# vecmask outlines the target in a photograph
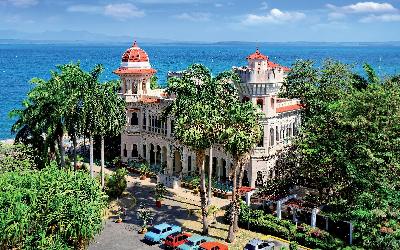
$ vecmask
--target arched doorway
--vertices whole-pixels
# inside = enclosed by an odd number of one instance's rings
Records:
[[[150,144],[150,165],[154,165],[155,163],[155,148],[153,144]]]
[[[177,150],[174,151],[173,169],[173,173],[174,175],[178,175],[182,172],[182,168],[181,155],[179,151]]]

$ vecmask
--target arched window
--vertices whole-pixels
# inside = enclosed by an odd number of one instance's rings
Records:
[[[272,127],[270,130],[270,146],[274,146],[275,143],[274,138],[275,137],[274,133],[274,129]]]
[[[138,125],[138,116],[137,112],[133,112],[132,114],[131,121],[131,125]]]
[[[261,136],[260,141],[259,141],[257,146],[260,147],[264,147],[264,134],[262,130],[261,132]]]
[[[144,143],[143,145],[143,158],[146,159],[147,155],[146,145]]]
[[[188,156],[188,172],[191,172],[192,170],[192,160],[191,156]]]
[[[146,130],[147,121],[146,117],[147,119],[146,114],[147,113],[143,112],[143,121],[142,122],[143,126],[143,130]]]
[[[133,144],[132,149],[132,151],[131,156],[134,157],[138,157],[138,151],[137,144]]]
[[[263,99],[257,99],[257,103],[256,101],[258,107],[262,110],[263,110]]]

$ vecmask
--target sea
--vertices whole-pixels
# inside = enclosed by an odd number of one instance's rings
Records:
[[[36,77],[48,79],[52,70],[56,70],[55,66],[71,62],[79,62],[85,70],[89,70],[97,64],[102,64],[105,69],[101,77],[102,81],[119,78],[111,72],[119,66],[122,54],[131,44],[101,44],[97,45],[91,44],[0,44],[0,140],[11,139],[15,136],[9,132],[14,121],[8,115],[11,109],[20,108],[27,94],[34,86],[29,80]],[[349,64],[358,72],[362,72],[362,64],[367,63],[372,65],[381,77],[400,73],[400,46],[387,44],[298,44],[294,43],[284,44],[262,44],[258,46],[261,52],[269,56],[270,60],[289,67],[298,59],[312,59],[318,67],[328,58],[337,60]],[[194,63],[200,63],[206,65],[214,75],[225,70],[229,70],[234,66],[246,65],[246,56],[254,52],[256,48],[254,44],[242,44],[238,43],[226,44],[180,44],[139,44],[149,55],[152,66],[156,69],[160,84],[165,86],[167,72],[182,70]]]

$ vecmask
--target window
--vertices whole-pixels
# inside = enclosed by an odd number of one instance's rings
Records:
[[[278,142],[280,138],[279,135],[278,126],[276,126],[276,137],[275,137],[277,142]]]
[[[138,153],[137,144],[133,144],[132,148],[132,152],[131,156],[134,157],[138,157]]]
[[[192,168],[192,161],[191,156],[188,156],[188,172],[191,172]]]
[[[138,114],[135,112],[132,113],[131,121],[131,125],[138,125]]]
[[[147,119],[146,114],[147,113],[143,112],[143,121],[142,122],[144,131],[146,128],[147,122],[146,117]]]
[[[263,109],[263,99],[257,99],[257,105],[262,111]]]
[[[243,102],[248,102],[250,100],[249,97],[245,96],[242,98],[242,102],[245,103]]]
[[[264,134],[262,130],[261,132],[261,136],[260,141],[259,141],[257,146],[260,147],[264,147]]]
[[[175,133],[174,132],[174,120],[171,120],[170,125],[171,123],[170,127],[171,125],[171,134]]]
[[[143,145],[143,155],[142,153],[144,159],[145,157],[146,159],[146,145]]]

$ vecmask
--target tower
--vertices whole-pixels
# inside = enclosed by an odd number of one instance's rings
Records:
[[[141,96],[150,94],[151,91],[150,86],[150,80],[152,76],[156,73],[156,70],[151,67],[147,53],[137,45],[136,40],[132,46],[123,53],[121,62],[120,67],[113,72],[121,78],[121,93],[125,98],[127,102],[135,101],[136,100],[140,100]]]

